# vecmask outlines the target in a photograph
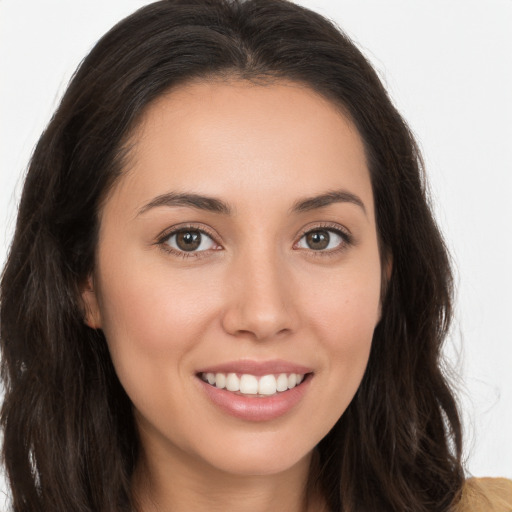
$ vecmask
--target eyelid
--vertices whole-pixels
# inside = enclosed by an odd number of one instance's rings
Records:
[[[220,236],[208,227],[200,223],[184,223],[169,227],[157,236],[154,244],[159,246],[164,251],[180,257],[187,258],[192,257],[197,258],[205,256],[212,251],[223,249],[222,244],[219,242]],[[312,223],[301,229],[293,245],[293,249],[306,251],[315,256],[325,256],[334,255],[348,248],[349,246],[354,244],[353,236],[347,228],[337,223],[324,222]],[[170,237],[182,231],[186,231],[187,229],[197,231],[211,238],[214,243],[219,246],[215,249],[210,249],[199,251],[192,251],[188,252],[175,249],[166,243]],[[300,248],[296,247],[300,240],[309,233],[319,230],[324,230],[334,232],[343,239],[343,243],[335,249],[319,250]]]
[[[154,244],[159,246],[165,252],[185,258],[196,258],[204,256],[213,250],[215,251],[221,249],[222,245],[218,240],[220,237],[209,228],[203,224],[187,223],[174,225],[166,229],[157,236]],[[190,252],[178,250],[170,246],[167,242],[172,236],[180,232],[189,230],[192,231],[197,231],[210,238],[218,247],[215,249],[210,249],[199,251],[190,251]]]
[[[353,234],[345,227],[337,223],[323,222],[314,224],[310,224],[302,228],[294,244],[294,249],[304,236],[311,232],[324,230],[334,232],[342,238],[344,243],[339,246],[338,248],[326,250],[320,250],[297,248],[297,250],[304,250],[314,254],[315,256],[332,255],[344,250],[349,246],[354,244]]]

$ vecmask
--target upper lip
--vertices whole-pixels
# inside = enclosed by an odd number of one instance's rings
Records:
[[[312,368],[303,365],[279,359],[262,361],[244,359],[235,361],[226,362],[202,368],[197,373],[227,373],[250,374],[256,376],[261,376],[271,374],[289,373],[303,374],[312,373]]]

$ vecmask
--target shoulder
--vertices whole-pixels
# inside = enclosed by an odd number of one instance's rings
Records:
[[[504,478],[471,478],[466,481],[463,489],[461,500],[455,512],[512,512],[512,481]]]

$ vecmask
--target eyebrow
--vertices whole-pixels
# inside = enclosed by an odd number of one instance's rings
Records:
[[[157,196],[145,205],[138,211],[137,216],[141,215],[151,209],[164,206],[170,207],[181,206],[190,207],[205,211],[227,215],[231,215],[234,210],[228,203],[216,198],[193,193],[180,193],[170,192]],[[366,215],[367,214],[365,206],[362,200],[356,195],[344,190],[334,190],[319,195],[301,199],[295,202],[290,210],[290,213],[301,213],[325,207],[335,203],[351,203],[360,207]]]
[[[360,207],[367,216],[366,207],[361,199],[356,195],[344,190],[335,190],[333,191],[329,191],[323,194],[299,200],[293,204],[291,211],[296,213],[309,211],[325,207],[335,203],[351,203]]]
[[[192,193],[178,193],[170,192],[156,197],[140,209],[136,215],[140,215],[153,208],[164,206],[170,207],[177,206],[183,206],[190,207],[206,211],[227,215],[231,215],[232,209],[227,203],[215,198]]]

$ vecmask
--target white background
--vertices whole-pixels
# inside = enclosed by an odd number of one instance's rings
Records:
[[[436,212],[454,258],[457,277],[457,316],[447,350],[463,378],[461,397],[465,418],[467,467],[469,474],[512,477],[512,339],[510,319],[512,312],[512,64],[512,0],[301,0],[301,4],[334,19],[355,41],[376,67],[396,104],[413,129],[423,150],[431,182]],[[12,233],[23,176],[30,154],[42,130],[56,106],[74,69],[99,37],[121,18],[148,2],[143,0],[0,0],[0,263],[2,267]]]

